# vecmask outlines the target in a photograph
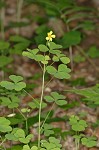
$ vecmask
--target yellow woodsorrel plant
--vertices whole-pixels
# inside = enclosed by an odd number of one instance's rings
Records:
[[[43,103],[43,99],[47,100],[45,101],[51,103],[56,103],[56,104],[61,106],[66,104],[67,103],[64,96],[56,92],[51,92],[51,95],[49,96],[44,96],[44,89],[47,84],[45,86],[45,74],[47,73],[51,75],[53,79],[53,77],[55,77],[59,79],[66,79],[70,78],[70,70],[67,66],[67,65],[70,61],[70,59],[64,55],[60,49],[62,48],[62,46],[57,44],[53,42],[52,41],[53,38],[55,38],[55,36],[51,30],[47,35],[46,39],[47,41],[46,45],[40,44],[38,47],[38,48],[31,50],[32,49],[27,49],[27,52],[23,52],[23,56],[27,56],[29,58],[34,60],[38,62],[41,69],[43,73],[42,78],[42,89],[40,101],[39,106],[39,115],[38,132],[38,145],[37,149],[45,150],[46,149],[60,150],[62,146],[61,145],[59,141],[60,140],[55,139],[55,137],[49,137],[49,142],[45,140],[41,140],[41,132],[44,132],[45,136],[47,134],[51,135],[50,134],[54,132],[51,130],[51,126],[45,123],[48,117],[48,115],[45,119],[44,122],[41,122],[41,112]],[[60,61],[60,63],[57,69],[55,68],[54,63]],[[24,145],[23,150],[25,150],[24,147],[25,147]]]
[[[55,105],[62,107],[62,106],[66,106],[67,102],[65,99],[65,96],[55,91],[50,93],[50,95],[45,95],[44,92],[45,89],[53,78],[64,79],[69,79],[70,77],[70,71],[71,71],[67,66],[67,65],[70,61],[70,59],[63,54],[61,48],[62,50],[62,46],[51,41],[55,38],[55,36],[51,30],[47,35],[46,40],[47,40],[46,45],[40,44],[37,48],[33,49],[28,49],[22,53],[22,55],[27,57],[38,62],[42,72],[42,87],[40,99],[36,99],[32,97],[32,95],[26,91],[26,84],[27,83],[23,82],[23,77],[15,75],[10,75],[9,77],[10,81],[1,81],[0,84],[2,88],[3,89],[0,89],[1,94],[0,99],[1,104],[11,110],[12,113],[5,117],[0,117],[0,125],[1,141],[0,148],[3,150],[10,150],[5,147],[4,143],[8,140],[14,142],[18,142],[18,146],[17,144],[13,149],[17,150],[61,150],[63,149],[61,144],[59,138],[57,139],[52,125],[51,125],[47,122],[51,113],[54,108]],[[84,131],[87,126],[87,124],[84,120],[80,120],[77,116],[71,116],[70,119],[70,123],[71,127],[74,132],[75,136],[74,137],[76,146],[76,150],[79,150],[80,146],[79,147],[80,142],[88,147],[92,147],[96,145],[96,139],[94,138],[87,138],[82,135],[81,132]],[[27,107],[20,109],[20,100],[18,95],[22,94],[22,92],[24,92],[30,96],[33,100],[33,101],[28,103],[28,107]],[[36,136],[30,133],[29,134],[30,126],[30,125],[33,120],[34,124],[38,122],[37,126],[38,136],[37,144],[34,139],[34,142],[31,142],[31,140]],[[33,119],[29,118],[29,112],[33,110],[33,109],[37,108],[38,110],[38,115],[36,119],[35,115]],[[51,109],[48,111],[47,116],[43,110],[43,109],[47,107],[47,103],[51,105]],[[52,77],[51,78],[46,84],[45,82],[45,75],[48,74]],[[20,115],[16,113],[19,111]],[[45,114],[44,118],[41,116]],[[13,146],[13,143],[11,143],[11,146]],[[34,120],[38,120],[37,122]],[[21,124],[21,129],[20,127]]]
[[[48,85],[53,78],[54,77],[60,79],[68,79],[70,78],[70,74],[69,74],[71,70],[67,67],[67,65],[70,61],[70,59],[63,54],[61,48],[62,50],[62,46],[57,44],[51,41],[55,38],[55,36],[51,30],[47,35],[46,40],[47,40],[46,45],[40,44],[37,48],[33,49],[28,49],[22,53],[22,55],[27,57],[38,62],[42,72],[42,88],[41,95],[39,100],[34,99],[25,89],[26,85],[23,81],[23,77],[15,75],[10,75],[9,78],[12,81],[2,81],[0,84],[3,89],[7,89],[6,90],[7,93],[3,93],[1,97],[0,96],[1,103],[2,105],[7,107],[12,110],[12,114],[11,114],[6,117],[0,117],[0,131],[1,133],[5,133],[2,139],[2,142],[0,146],[5,149],[6,148],[2,145],[6,140],[15,141],[19,141],[19,142],[24,144],[22,150],[60,150],[62,149],[62,145],[60,144],[60,140],[50,135],[54,135],[53,127],[49,124],[48,125],[47,120],[55,104],[59,106],[66,105],[67,101],[65,100],[65,96],[55,91],[50,93],[50,95],[44,95],[44,90]],[[38,145],[34,144],[32,146],[29,144],[34,135],[30,134],[29,135],[29,130],[28,119],[27,115],[33,108],[37,108],[38,110]],[[32,97],[33,101],[29,103],[27,108],[24,108],[20,110],[19,106],[20,102],[17,91],[18,92],[22,91],[26,93]],[[6,118],[8,117],[13,117],[14,120],[15,118],[15,109],[17,109],[23,118],[22,119],[24,120],[25,124],[25,129],[15,128],[11,125],[15,123],[10,119],[12,118]],[[43,108],[47,106],[49,102],[52,106],[51,110],[48,113],[42,121],[41,117]],[[45,84],[45,74],[50,74],[51,78],[49,82]],[[45,138],[47,135],[48,139],[49,140],[44,140],[41,138],[41,134],[44,134]],[[58,67],[56,64],[58,61]]]

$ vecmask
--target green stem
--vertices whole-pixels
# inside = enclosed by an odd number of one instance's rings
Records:
[[[0,146],[1,147],[6,140],[6,137],[3,141],[2,138],[1,136],[2,143],[1,141]],[[3,146],[5,150],[6,150],[4,146]]]
[[[80,46],[76,46],[76,47],[80,52],[89,62],[92,66],[94,70],[99,72],[99,70],[94,63],[84,51]]]
[[[4,6],[1,10],[1,16],[0,14],[1,20],[1,34],[3,41],[5,37],[4,30],[4,26],[5,14],[5,9]],[[1,1],[4,2],[4,0]]]
[[[73,59],[72,46],[69,47],[70,60],[71,69],[73,72]],[[67,29],[68,33],[70,30],[69,25],[66,20],[64,15],[62,18],[65,24],[66,24]]]
[[[17,0],[17,22],[18,24],[21,20],[21,14],[23,2],[23,0]],[[17,34],[19,34],[19,28],[17,28],[16,32],[17,30]]]
[[[24,114],[20,111],[21,110],[17,108],[17,109],[21,115],[22,115],[25,120],[26,129],[26,133],[28,136],[28,126],[27,119]]]
[[[46,88],[53,79],[55,77],[53,76],[46,84],[44,88]]]
[[[38,138],[38,148],[40,148],[40,134],[41,128],[40,130],[41,118],[41,114],[42,104],[44,91],[44,87],[45,75],[45,63],[44,65],[43,71],[42,84],[42,89],[40,102],[39,111],[39,127],[38,131],[39,129]]]
[[[25,90],[23,88],[23,91],[33,99],[38,106],[39,106],[39,104],[34,97]]]
[[[2,75],[2,80],[4,80],[4,76],[5,74],[3,70],[1,71]]]
[[[75,142],[76,146],[76,150],[78,150],[77,141]]]
[[[73,57],[72,46],[69,46],[69,50],[70,58],[71,69],[73,72]],[[69,33],[70,29],[68,23],[67,26],[67,30]]]
[[[45,119],[44,122],[43,122],[41,127],[40,129],[41,131],[46,121],[52,110],[54,106],[55,102],[54,102],[52,106]]]
[[[79,139],[77,143],[78,147],[78,150],[79,150]]]

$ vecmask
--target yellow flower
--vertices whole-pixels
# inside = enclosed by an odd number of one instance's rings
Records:
[[[46,39],[47,41],[51,41],[53,40],[51,39],[56,37],[53,33],[52,31],[48,32],[47,35]]]

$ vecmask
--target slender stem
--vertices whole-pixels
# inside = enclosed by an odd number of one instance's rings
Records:
[[[69,49],[70,59],[71,69],[73,72],[73,59],[72,46],[70,46]],[[66,20],[64,15],[63,17],[61,17],[66,25],[68,33],[70,30],[69,25]]]
[[[1,16],[0,14],[1,20],[1,34],[3,41],[5,37],[4,30],[4,26],[5,14],[5,9],[4,6],[1,10]],[[4,0],[1,1],[4,2]]]
[[[40,148],[40,134],[41,128],[40,130],[41,118],[41,114],[42,104],[44,91],[44,87],[45,75],[45,63],[44,65],[43,71],[42,84],[42,89],[40,102],[39,111],[39,127],[38,131],[39,129],[38,138],[38,148]]]
[[[46,88],[53,79],[55,77],[53,76],[46,84],[44,88]]]
[[[76,150],[78,150],[77,141],[75,141],[76,146]]]
[[[4,76],[5,74],[3,70],[1,71],[2,75],[2,80],[4,80]]]
[[[78,147],[78,150],[79,150],[79,139],[77,143]]]
[[[17,0],[17,22],[19,23],[21,20],[21,14],[23,2],[23,0]],[[19,34],[19,28],[17,28],[16,32],[17,30],[17,34]]]
[[[6,140],[6,137],[3,141],[1,136],[2,143],[1,141],[0,145],[1,147]],[[5,147],[3,145],[4,148],[5,150]]]
[[[89,57],[88,54],[87,56],[83,49],[79,46],[76,46],[76,47],[80,52],[89,62],[92,66],[93,68],[94,69],[99,72],[99,70],[94,63]]]
[[[39,106],[39,104],[33,96],[25,90],[23,88],[23,91],[33,99],[38,106]]]
[[[70,60],[71,67],[72,72],[73,70],[73,55],[72,50],[72,46],[70,46],[69,49],[70,58],[71,62]]]
[[[72,46],[69,47],[69,54],[70,54],[70,64],[71,64],[71,70],[73,71],[73,52],[72,52]],[[69,32],[71,30],[69,29],[69,25],[67,24],[67,31]],[[67,23],[67,22],[66,22]]]
[[[38,62],[39,65],[42,71],[43,71],[42,64],[41,66],[40,62]]]
[[[54,102],[50,110],[46,116],[46,117],[43,123],[42,124],[41,128],[40,129],[41,131],[46,121],[52,110],[54,106],[55,102]]]
[[[17,108],[17,109],[21,115],[22,115],[25,120],[26,128],[26,134],[28,134],[28,126],[27,119],[24,114],[20,111],[21,110]]]

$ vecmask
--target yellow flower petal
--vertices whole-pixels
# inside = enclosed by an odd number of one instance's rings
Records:
[[[48,32],[51,34],[53,34],[53,31]]]
[[[52,39],[53,38],[57,37],[55,35],[51,35]]]
[[[52,37],[53,38],[57,37],[53,34],[53,31],[51,31],[47,33],[46,41],[47,40],[48,41],[52,41]]]
[[[47,33],[48,37],[52,35],[49,33],[51,32]]]
[[[46,37],[46,40],[49,40],[49,37]]]
[[[52,41],[52,38],[48,39],[51,41]]]

